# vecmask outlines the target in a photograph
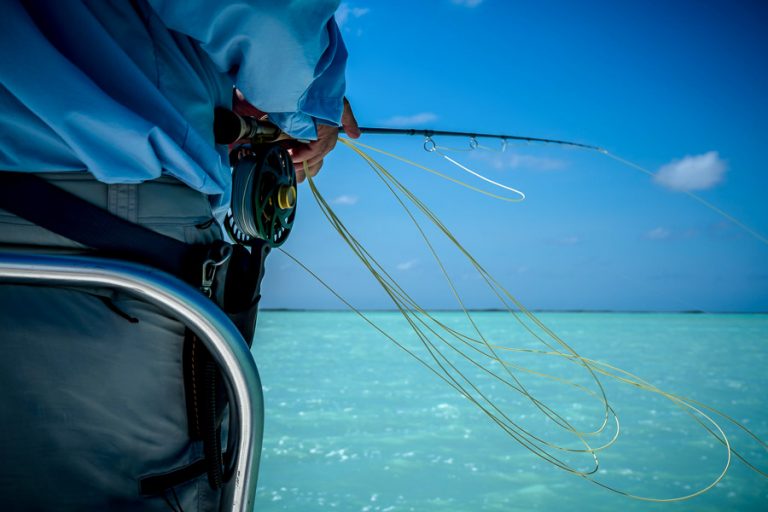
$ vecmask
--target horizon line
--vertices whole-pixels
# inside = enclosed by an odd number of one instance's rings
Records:
[[[767,315],[768,311],[739,311],[717,310],[710,311],[694,309],[688,310],[632,310],[610,309],[548,309],[529,309],[528,312],[535,313],[612,313],[635,314],[730,314]],[[258,308],[260,311],[281,312],[355,312],[347,308],[297,308],[275,307]],[[511,311],[515,313],[523,312],[518,309],[511,310],[495,308],[472,308],[465,311],[470,312],[506,312]],[[359,312],[399,312],[399,310],[394,308],[390,309],[384,308],[360,308]],[[425,311],[432,312],[464,312],[460,309],[452,309],[436,308],[434,309],[425,309]]]

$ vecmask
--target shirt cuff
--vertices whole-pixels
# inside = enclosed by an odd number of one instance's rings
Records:
[[[301,140],[317,140],[317,134],[315,120],[310,116],[300,112],[285,112],[283,113],[269,113],[268,116],[271,122],[275,124],[284,132],[296,139]]]

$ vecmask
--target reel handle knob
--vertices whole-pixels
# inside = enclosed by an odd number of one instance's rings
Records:
[[[293,208],[296,202],[297,194],[295,186],[281,186],[278,191],[277,198],[277,203],[279,208],[286,210]]]

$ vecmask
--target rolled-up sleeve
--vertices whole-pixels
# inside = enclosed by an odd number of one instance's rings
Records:
[[[297,0],[285,1],[263,0],[247,2],[212,0],[181,2],[174,0],[149,0],[154,10],[167,26],[196,40],[222,72],[227,72],[249,101],[270,115],[271,119],[290,135],[303,139],[316,139],[315,121],[339,125],[343,106],[347,52],[333,15],[338,5],[338,0]]]

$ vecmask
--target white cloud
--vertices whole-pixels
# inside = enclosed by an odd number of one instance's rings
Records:
[[[336,24],[342,29],[350,18],[359,18],[367,14],[371,10],[368,8],[352,7],[346,2],[342,2],[339,6],[335,14]]]
[[[472,8],[476,7],[481,4],[484,0],[452,0],[452,3],[456,5],[464,6],[465,7]]]
[[[567,166],[567,162],[557,159],[516,153],[507,151],[501,152],[475,151],[471,153],[472,158],[486,162],[492,167],[498,170],[515,169],[526,169],[542,171],[550,171],[562,169]]]
[[[423,112],[412,115],[402,115],[394,116],[386,120],[382,121],[383,124],[394,127],[415,125],[427,123],[435,121],[439,118],[437,115],[431,112]]]
[[[671,231],[663,227],[658,227],[648,231],[645,235],[645,237],[652,240],[660,240],[669,238],[672,235]]]
[[[415,267],[418,262],[418,260],[417,259],[414,259],[403,262],[402,262],[396,265],[397,270],[405,271],[409,270]]]
[[[341,195],[331,200],[331,204],[338,205],[342,205],[349,206],[354,205],[358,202],[359,198],[357,196],[349,195]]]
[[[727,169],[726,162],[720,158],[718,152],[711,151],[700,155],[688,156],[671,162],[661,167],[654,177],[655,182],[669,189],[683,191],[702,190],[711,188],[721,182]]]

